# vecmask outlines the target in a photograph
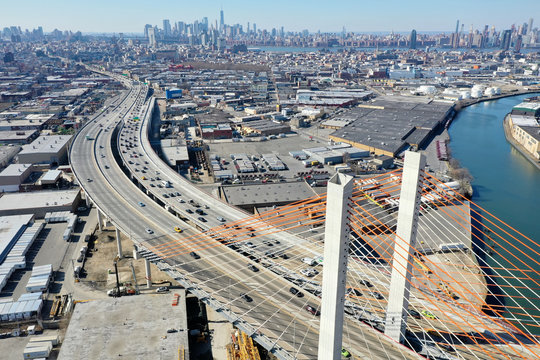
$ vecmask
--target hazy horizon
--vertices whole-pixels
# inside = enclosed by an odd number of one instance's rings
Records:
[[[275,0],[270,3],[256,3],[246,0],[232,0],[223,5],[223,1],[209,0],[202,5],[194,5],[186,1],[163,0],[158,4],[134,0],[130,1],[122,0],[112,1],[96,0],[91,3],[77,3],[71,0],[55,0],[54,3],[35,0],[28,0],[23,2],[12,2],[2,5],[2,11],[0,15],[0,27],[19,26],[23,29],[32,29],[42,25],[45,32],[51,32],[56,28],[62,30],[80,31],[84,33],[126,33],[137,34],[142,33],[145,24],[156,25],[161,28],[163,19],[169,19],[172,23],[182,21],[189,23],[207,16],[210,24],[215,24],[222,6],[226,25],[241,24],[246,31],[248,22],[257,24],[257,29],[268,29],[284,27],[285,31],[297,32],[306,29],[311,33],[321,32],[332,33],[341,32],[344,26],[347,32],[364,33],[406,33],[414,29],[419,33],[448,33],[454,31],[458,18],[464,26],[464,31],[468,32],[471,26],[475,29],[483,29],[484,25],[494,26],[499,31],[528,21],[531,14],[540,14],[540,0],[515,0],[512,7],[506,0],[491,0],[487,8],[485,3],[461,0],[435,5],[430,0],[415,0],[407,2],[388,0],[383,3],[376,1],[367,3],[350,0],[336,2],[329,6],[324,0],[296,1]]]

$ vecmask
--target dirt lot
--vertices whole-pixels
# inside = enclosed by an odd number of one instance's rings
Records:
[[[84,266],[85,274],[80,280],[84,284],[96,289],[105,291],[113,288],[116,284],[116,278],[114,272],[114,260],[117,254],[117,247],[114,228],[110,227],[101,232],[96,232],[97,238],[89,244],[89,250],[87,259]],[[133,257],[133,251],[134,247],[132,241],[126,237],[122,235],[122,248],[124,257],[118,263],[118,269],[120,282],[134,283],[130,264],[133,263],[138,284],[142,292],[146,289],[146,280],[144,259],[135,260]],[[152,283],[156,285],[162,284],[170,286],[165,282],[173,280],[167,275],[159,271],[156,266],[151,264],[152,276]]]

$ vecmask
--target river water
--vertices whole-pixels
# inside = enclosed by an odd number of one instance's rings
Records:
[[[461,165],[469,170],[474,179],[472,184],[474,192],[473,201],[480,206],[536,242],[540,242],[540,171],[506,141],[502,123],[504,117],[512,108],[524,99],[539,94],[528,94],[479,103],[463,109],[457,116],[449,130],[451,139],[450,146],[452,156],[460,161]],[[513,298],[506,296],[503,301],[509,308],[505,316],[509,318],[515,317],[524,320],[524,323],[532,324],[531,319],[521,316],[522,310],[510,308],[514,306],[522,306],[529,313],[539,317],[535,320],[540,322],[540,311],[535,308],[540,307],[540,267],[537,263],[540,259],[534,252],[540,253],[540,247],[533,242],[525,240],[523,244],[506,236],[517,247],[530,256],[526,256],[507,243],[486,259],[487,264],[494,267],[513,267],[503,258],[515,253],[524,263],[514,258],[509,262],[520,269],[525,269],[529,266],[527,274],[534,280],[524,278],[524,273],[514,273],[524,280],[513,280],[509,285],[501,278],[496,279],[497,283],[503,286],[504,292]],[[524,289],[514,290],[508,285],[519,286],[530,286],[532,290]],[[540,334],[540,327],[527,326],[532,333]],[[497,270],[502,276],[506,273]],[[518,237],[521,241],[524,237]],[[530,247],[528,250],[524,244]]]

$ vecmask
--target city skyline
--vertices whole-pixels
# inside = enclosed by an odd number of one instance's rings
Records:
[[[207,16],[211,24],[220,23],[220,10],[223,9],[225,24],[240,24],[246,28],[248,22],[255,23],[259,29],[269,29],[283,26],[286,31],[298,32],[306,29],[312,32],[340,32],[344,29],[351,32],[410,32],[414,28],[418,33],[427,32],[451,32],[457,18],[464,25],[467,32],[470,27],[479,29],[486,25],[493,26],[499,30],[511,28],[512,24],[518,25],[528,21],[531,14],[540,13],[540,3],[532,0],[518,1],[519,6],[501,8],[508,2],[500,0],[492,1],[487,9],[481,4],[463,1],[454,1],[451,6],[434,8],[429,1],[419,0],[404,5],[396,0],[387,1],[382,9],[378,3],[370,4],[360,4],[350,1],[342,1],[341,5],[328,9],[321,0],[310,1],[308,7],[305,1],[292,3],[279,0],[270,3],[254,4],[244,0],[239,0],[225,4],[212,0],[206,2],[205,8],[198,6],[189,6],[184,3],[167,0],[161,1],[164,6],[156,7],[154,3],[141,3],[131,7],[134,3],[122,0],[112,3],[99,0],[92,3],[92,7],[85,7],[66,0],[59,0],[52,4],[31,0],[23,3],[12,3],[3,5],[0,17],[0,27],[11,26],[19,26],[23,29],[41,26],[47,33],[57,28],[62,30],[81,31],[85,33],[142,33],[141,29],[148,23],[161,25],[164,18],[173,21],[193,21]],[[27,8],[33,8],[32,13],[28,13]],[[102,12],[105,7],[108,11]]]

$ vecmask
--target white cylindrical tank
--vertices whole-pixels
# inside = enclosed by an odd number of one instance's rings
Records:
[[[419,92],[424,94],[427,95],[431,95],[436,93],[436,89],[435,86],[429,85],[423,85],[418,88],[418,90]]]
[[[471,92],[466,90],[462,91],[460,91],[460,96],[461,94],[462,99],[470,99],[471,97]]]
[[[474,98],[478,98],[482,97],[483,93],[483,90],[476,88],[475,90],[474,87],[471,91],[471,97]]]
[[[487,96],[491,96],[495,95],[495,91],[493,87],[491,87],[487,88],[484,92],[484,95]]]

